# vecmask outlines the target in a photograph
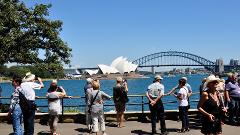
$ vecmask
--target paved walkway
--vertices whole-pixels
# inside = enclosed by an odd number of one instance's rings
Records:
[[[127,127],[119,128],[115,127],[115,123],[107,122],[106,123],[106,132],[110,135],[150,135],[151,131],[151,123],[145,123],[134,121],[128,121],[125,123]],[[86,126],[84,124],[72,123],[59,123],[58,126],[58,130],[61,135],[89,135],[86,130]],[[200,125],[196,122],[191,122],[191,128],[190,132],[182,133],[177,133],[178,128],[182,127],[181,126],[181,122],[173,121],[171,120],[167,120],[166,122],[169,135],[182,135],[180,134],[189,135],[201,135],[200,130]],[[224,126],[223,124],[223,135],[236,135],[240,133],[240,127],[236,126],[230,126],[225,124]],[[35,125],[35,134],[38,135],[49,135],[49,126],[45,125],[41,125],[37,123]],[[3,135],[8,135],[12,133],[12,124],[0,123],[0,134]],[[158,133],[160,134],[160,132],[158,129]]]

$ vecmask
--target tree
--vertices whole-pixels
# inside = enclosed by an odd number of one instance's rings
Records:
[[[62,28],[62,22],[59,20],[54,20],[46,19],[49,15],[48,9],[52,6],[50,5],[38,4],[31,8],[27,8],[24,3],[17,0],[0,0],[0,66],[9,62],[16,62],[20,64],[24,64],[41,65],[41,67],[53,73],[62,70],[63,63],[70,64],[71,50],[65,42],[59,37],[59,33]],[[40,58],[39,54],[44,54],[44,56]]]

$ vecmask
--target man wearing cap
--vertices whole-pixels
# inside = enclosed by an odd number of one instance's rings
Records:
[[[91,78],[87,78],[86,81],[86,83],[84,87],[85,99],[86,108],[85,106],[86,121],[86,124],[89,131],[91,132],[92,127],[91,122],[91,116],[88,111],[89,109],[88,104],[87,106],[88,102],[87,104],[88,98],[87,100],[88,96],[88,94],[91,90],[92,92],[92,83],[93,79]]]
[[[161,132],[163,134],[167,134],[166,129],[165,119],[164,112],[164,107],[161,99],[164,94],[164,85],[160,83],[163,78],[159,75],[156,75],[154,81],[155,82],[148,86],[148,91],[147,89],[146,95],[149,101],[149,107],[151,114],[152,133],[152,134],[156,134],[156,126],[157,118],[161,119],[160,120]]]
[[[23,79],[23,83],[21,83],[22,92],[28,101],[29,100],[34,106],[35,104],[35,93],[34,89],[40,89],[44,87],[42,80],[39,77],[35,78],[35,75],[28,72],[24,78]],[[24,135],[33,135],[34,133],[34,125],[35,109],[37,108],[33,107],[31,107],[33,108],[26,112],[24,110],[23,113],[24,119],[23,117],[24,123]],[[38,80],[39,83],[36,83],[35,80]]]

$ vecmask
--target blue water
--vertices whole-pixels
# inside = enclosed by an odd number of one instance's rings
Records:
[[[73,96],[84,96],[83,88],[85,83],[85,80],[60,80],[59,79],[58,84],[64,87],[68,95]],[[149,84],[151,84],[153,80],[153,76],[149,78],[139,79],[128,79],[128,84],[129,90],[128,94],[132,95],[141,94],[145,94],[146,91]],[[199,86],[201,83],[202,78],[206,77],[206,75],[188,75],[187,78],[188,78],[188,82],[192,87],[193,93],[198,92],[199,90]],[[165,87],[165,93],[169,91],[172,88],[177,85],[178,81],[178,79],[182,77],[183,76],[178,75],[174,77],[164,77],[163,81],[162,81]],[[112,88],[115,84],[115,80],[100,80],[101,86],[101,90],[110,95],[112,95]],[[3,90],[2,95],[4,97],[10,97],[11,94],[13,90],[13,88],[10,83],[4,83],[0,84]],[[69,105],[78,106],[82,104],[83,106],[84,102],[84,99],[67,99],[65,100],[64,101],[64,105]],[[48,88],[50,81],[45,81],[44,83],[45,87],[44,88],[40,90],[36,90],[36,95],[44,97]],[[174,103],[170,104],[164,104],[165,110],[174,109],[178,109],[178,103]],[[141,103],[141,97],[130,97],[129,103]],[[133,110],[137,110],[139,111],[143,108],[140,106],[134,106],[128,105],[127,108],[128,111]],[[166,96],[163,98],[163,102],[173,101],[177,101],[175,97],[171,96]],[[45,99],[39,99],[35,102],[39,105],[47,106],[47,100]],[[191,95],[190,100],[198,100],[199,98],[199,94],[196,94],[192,96]],[[114,106],[106,106],[104,111],[114,110]],[[197,102],[191,102],[191,108],[196,108]],[[106,104],[111,105],[114,103],[111,101],[106,101],[105,105]],[[149,110],[148,105],[144,105],[144,110]],[[48,108],[40,108],[40,110],[46,112]],[[5,103],[9,103],[9,100],[2,100],[4,104]],[[144,102],[148,102],[145,96],[144,98]],[[83,107],[81,107],[80,110],[83,111]]]

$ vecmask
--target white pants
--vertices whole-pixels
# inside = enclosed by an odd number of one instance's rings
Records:
[[[89,128],[91,124],[91,114],[88,113],[88,108],[90,107],[86,106],[85,108],[86,122],[87,127]]]
[[[91,131],[96,132],[100,131],[99,130],[98,127],[99,129],[98,122],[100,123],[100,127],[101,131],[105,131],[105,124],[103,110],[101,110],[96,113],[92,112],[91,115],[93,123],[93,130]]]

